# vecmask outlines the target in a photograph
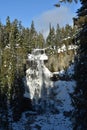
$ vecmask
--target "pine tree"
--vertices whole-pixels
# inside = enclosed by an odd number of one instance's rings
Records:
[[[8,47],[9,45],[9,40],[10,36],[11,26],[10,18],[9,15],[6,19],[6,24],[4,32],[5,30],[5,43]]]
[[[22,77],[21,75],[15,75],[15,78],[13,82],[12,92],[14,96],[11,102],[12,104],[13,115],[13,119],[14,121],[18,121],[20,119],[22,111],[22,106],[23,108],[22,103],[23,99],[24,89]]]
[[[78,46],[78,50],[77,55],[75,59],[75,76],[77,83],[76,87],[73,94],[71,95],[72,99],[72,102],[75,108],[74,111],[73,115],[74,121],[73,119],[74,123],[73,121],[74,125],[74,128],[72,129],[77,130],[86,130],[87,128],[87,0],[80,0],[82,5],[82,6],[77,12],[78,17],[77,20],[77,25],[80,29],[80,30],[77,35],[76,39],[75,39]],[[67,2],[65,1],[71,2],[75,0],[62,0],[64,3],[64,1]],[[74,1],[78,2],[76,0]]]
[[[46,44],[49,46],[54,47],[55,45],[55,30],[53,26],[52,28],[50,23],[50,28],[48,36],[46,40]]]
[[[7,72],[7,68],[5,60],[7,58],[3,57],[5,56],[4,53],[4,51],[1,56],[0,72],[0,127],[4,128],[4,129],[8,130],[8,123],[9,125],[8,120],[8,87]]]
[[[82,7],[77,11],[78,17],[78,24],[80,24],[80,28],[81,28],[80,32],[78,34],[76,39],[79,47],[76,59],[75,73],[77,84],[76,88],[75,89],[73,96],[72,94],[73,103],[75,107],[75,111],[74,112],[75,116],[74,129],[77,130],[75,129],[83,130],[87,129],[87,1],[85,0],[81,0]],[[82,19],[83,17],[83,21]]]
[[[37,42],[37,47],[39,48],[43,48],[45,44],[45,41],[43,36],[40,32],[38,35]]]
[[[2,50],[5,46],[4,37],[4,26],[0,21],[0,47]]]
[[[30,44],[32,48],[37,48],[37,35],[38,37],[36,30],[35,31],[34,21],[32,21],[30,29],[30,37],[29,41],[30,39]]]
[[[57,25],[55,37],[55,43],[57,47],[60,47],[61,45],[61,36],[62,38],[61,33],[61,29],[58,23]]]

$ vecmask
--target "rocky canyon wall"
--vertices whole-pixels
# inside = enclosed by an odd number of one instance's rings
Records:
[[[51,54],[53,55],[48,55],[48,62],[45,63],[45,64],[50,71],[58,71],[64,69],[66,69],[73,61],[74,63],[74,59],[76,52],[76,50],[72,49],[74,50],[68,50],[63,52],[57,53]]]

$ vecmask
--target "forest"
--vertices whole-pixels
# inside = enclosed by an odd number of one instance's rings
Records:
[[[45,39],[41,32],[37,32],[35,28],[34,21],[32,21],[30,29],[29,27],[25,28],[22,24],[22,22],[15,19],[11,23],[9,15],[8,17],[7,15],[5,26],[1,21],[0,24],[0,126],[1,130],[12,130],[12,128],[9,128],[9,117],[9,113],[10,109],[12,111],[12,115],[13,121],[18,121],[20,118],[22,113],[27,110],[32,110],[32,105],[30,100],[28,101],[28,105],[23,96],[24,92],[24,87],[23,78],[26,74],[26,62],[28,53],[32,53],[30,52],[35,48],[49,48],[47,52],[47,54],[52,56],[51,51],[52,53],[52,48],[55,53],[57,53],[57,49],[61,47],[64,43],[67,47],[72,44],[78,46],[77,54],[75,58],[75,74],[76,86],[74,92],[70,95],[72,102],[72,104],[75,108],[71,116],[73,120],[73,129],[76,130],[86,130],[87,128],[87,1],[85,0],[80,0],[82,5],[80,9],[78,9],[77,13],[78,17],[74,19],[73,27],[67,24],[65,27],[60,27],[60,24],[56,25],[56,28],[55,28],[49,24],[49,33],[47,37]]]

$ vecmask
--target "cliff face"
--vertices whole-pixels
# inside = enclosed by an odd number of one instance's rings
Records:
[[[44,64],[48,67],[46,68],[49,68],[50,71],[58,71],[64,69],[66,69],[70,64],[70,63],[74,61],[74,57],[75,57],[76,50],[72,49],[73,50],[69,50],[62,52],[54,54],[48,56],[48,62]]]

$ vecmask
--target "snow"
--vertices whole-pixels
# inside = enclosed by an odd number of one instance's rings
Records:
[[[32,61],[36,59],[44,60],[48,60],[48,58],[45,54],[39,55],[34,56],[33,54],[28,54],[28,60],[31,60]]]
[[[77,45],[69,45],[68,48],[68,50],[77,49]]]
[[[36,126],[40,126],[41,130],[65,130],[63,129],[70,130],[70,126],[68,126],[68,129],[67,128],[68,119],[67,121],[65,118],[63,119],[62,120],[63,116],[64,115],[60,114],[53,115],[47,114],[40,116],[37,117],[35,121],[36,121],[36,123],[32,125],[31,124],[31,129],[35,128]],[[63,126],[62,124],[63,122]]]
[[[72,125],[72,123],[69,117],[70,116],[65,116],[64,113],[66,112],[70,112],[70,114],[73,110],[72,104],[71,103],[71,99],[69,95],[69,93],[72,93],[73,92],[76,85],[76,81],[73,80],[69,81],[63,81],[59,80],[59,81],[54,82],[54,86],[53,90],[56,96],[55,97],[53,100],[53,103],[55,103],[57,108],[58,108],[59,111],[55,112],[57,113],[52,113],[48,111],[48,112],[42,114],[34,113],[30,111],[30,112],[28,111],[23,113],[21,118],[20,121],[12,123],[12,126],[13,130],[27,130],[25,129],[30,130],[39,130],[37,129],[44,130],[73,130]],[[74,65],[71,65],[67,71],[70,72],[75,71],[71,68],[74,68]],[[57,103],[57,100],[61,100],[61,104]]]
[[[57,74],[61,75],[65,74],[65,71],[63,70],[57,72],[53,72],[53,74]]]
[[[37,129],[44,130],[72,130],[72,125],[68,117],[67,119],[62,113],[58,114],[52,114],[48,113],[41,115],[35,115],[37,116],[33,115],[28,117],[27,118],[26,113],[23,113],[21,120],[17,122],[12,124],[12,126],[13,130],[39,130]]]
[[[52,82],[50,82],[49,83],[50,77],[52,77],[52,73],[47,69],[49,68],[46,68],[43,64],[42,66],[40,62],[39,61],[37,68],[39,70],[32,70],[30,67],[26,72],[26,81],[27,81],[26,85],[28,88],[30,92],[30,94],[26,92],[25,92],[24,96],[27,97],[29,96],[29,98],[33,99],[35,92],[37,89],[39,92],[39,96],[38,94],[39,98],[41,95],[41,91],[43,84],[43,82],[46,86],[47,87],[52,86]],[[33,78],[32,76],[33,74]]]
[[[42,112],[41,113],[42,108],[38,114],[38,111],[28,111],[23,113],[19,121],[17,122],[12,122],[12,126],[13,130],[52,130],[73,130],[73,128],[72,123],[70,119],[70,115],[72,112],[74,108],[73,108],[71,100],[70,93],[73,93],[76,85],[76,81],[73,78],[67,81],[65,80],[59,80],[54,82],[50,80],[50,78],[53,74],[57,74],[61,76],[66,75],[68,75],[72,77],[73,74],[74,76],[74,64],[71,64],[67,70],[66,71],[62,70],[59,72],[57,72],[51,73],[48,69],[44,64],[44,62],[39,61],[41,60],[36,60],[37,64],[38,65],[34,68],[30,68],[26,71],[26,75],[25,79],[27,80],[24,80],[26,85],[25,86],[29,88],[29,93],[26,89],[25,93],[25,97],[29,97],[32,99],[33,99],[35,95],[35,91],[36,91],[38,96],[35,97],[36,100],[42,98],[42,100],[41,104],[38,104],[46,111]],[[44,98],[47,104],[43,106],[43,104]],[[45,89],[47,90],[47,94],[46,92],[44,89]],[[36,77],[32,77],[32,75],[34,76]],[[52,110],[54,111],[51,111]]]
[[[76,50],[77,49],[77,45],[68,45],[68,47],[67,47],[64,45],[63,45],[59,48],[58,49],[58,53],[64,52],[68,50],[74,50],[72,49]]]
[[[66,46],[64,45],[60,48],[58,48],[58,53],[66,51]]]
[[[45,50],[40,49],[42,50],[38,49],[34,49],[34,51],[32,52],[33,53],[28,55],[28,59],[29,61],[33,60],[32,66],[26,71],[26,78],[25,85],[27,89],[25,89],[24,97],[26,97],[32,99],[33,99],[36,93],[37,97],[37,101],[42,95],[42,93],[41,93],[43,88],[42,88],[44,84],[47,89],[49,86],[52,87],[52,82],[50,82],[50,77],[52,77],[52,74],[44,64],[44,60],[47,60],[48,57],[46,55],[44,51]],[[41,50],[43,53],[44,54],[41,54]],[[28,90],[30,91],[27,91]]]
[[[59,110],[60,111],[55,114],[51,113],[50,112],[42,114],[36,114],[36,115],[30,112],[24,113],[23,113],[22,117],[19,122],[14,123],[12,124],[13,128],[13,130],[27,130],[25,129],[34,130],[38,130],[40,127],[40,130],[73,130],[72,128],[72,124],[68,116],[67,118],[64,114],[65,111],[69,112],[73,110],[73,107],[72,107],[70,98],[69,93],[72,93],[75,86],[75,82],[74,80],[72,81],[63,81],[59,80],[61,81],[56,81],[55,83],[55,87],[54,89],[57,94],[56,100],[57,99],[58,99],[62,101],[62,105],[60,105],[56,104],[59,106],[57,106]],[[29,115],[31,113],[32,115]],[[29,116],[27,116],[28,114]]]
[[[64,81],[58,80],[60,81],[56,81],[54,84],[55,87],[54,90],[57,94],[56,99],[57,99],[61,100],[63,105],[61,106],[63,107],[59,106],[58,107],[60,111],[71,111],[73,109],[71,104],[71,100],[69,94],[70,93],[72,93],[76,84],[77,83],[73,80],[74,81],[70,81],[66,82],[68,81]]]
[[[32,54],[28,54],[28,60],[34,61],[32,60],[38,60],[38,59],[43,61],[44,60],[48,60],[48,57],[45,53],[45,49],[34,49],[32,52]]]
[[[72,77],[74,74],[74,70],[75,64],[72,63],[68,68],[67,70],[62,70],[58,72],[53,72],[53,74],[58,75],[61,77],[65,76],[66,75],[70,77]]]
[[[71,64],[67,70],[67,75],[71,76],[70,77],[74,75],[74,69],[75,65],[73,64]]]

